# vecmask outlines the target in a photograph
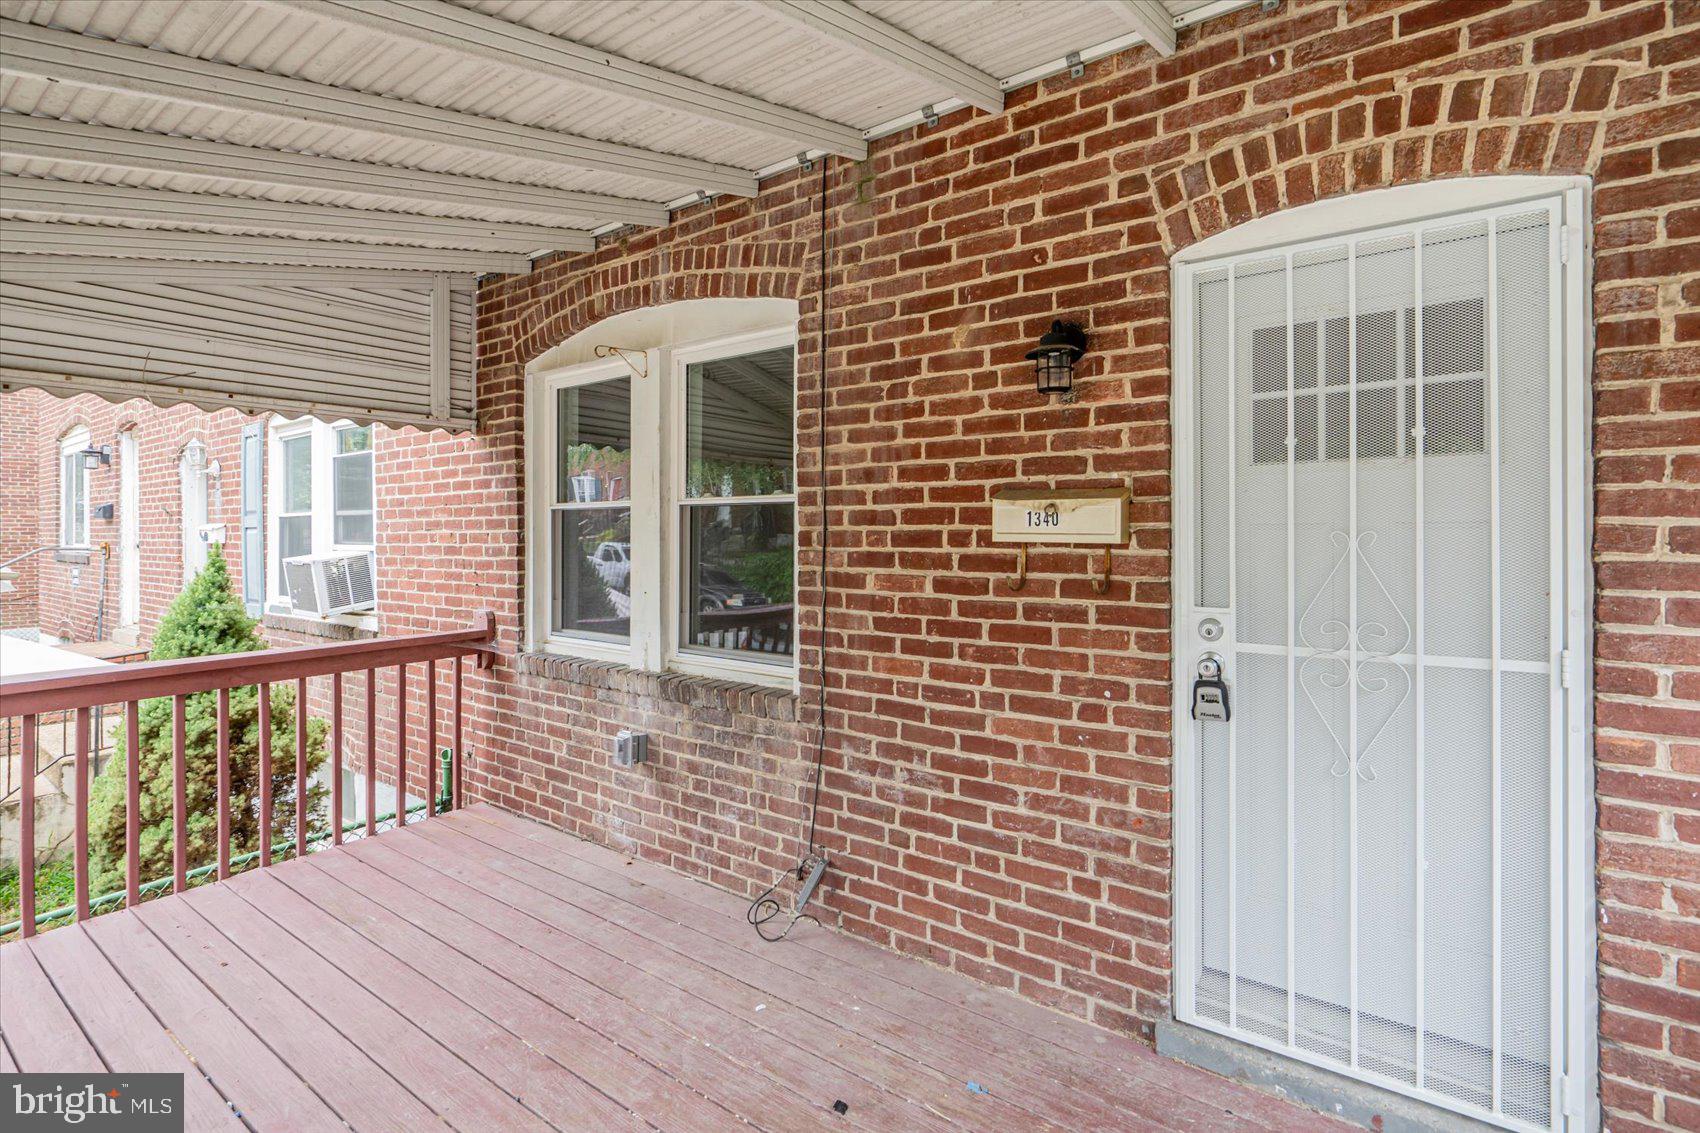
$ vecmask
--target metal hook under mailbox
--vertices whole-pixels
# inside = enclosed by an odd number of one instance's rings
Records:
[[[1018,591],[1024,587],[1026,580],[1027,573],[1028,545],[1024,543],[1019,546],[1018,569],[1016,575],[1007,580],[1010,589]]]
[[[1106,593],[1109,587],[1111,576],[1111,546],[1105,545],[1103,549],[1102,575],[1091,579],[1091,584],[1095,593],[1102,594]]]

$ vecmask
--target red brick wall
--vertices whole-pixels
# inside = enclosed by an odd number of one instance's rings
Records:
[[[9,561],[37,547],[39,534],[36,444],[37,432],[37,401],[46,396],[32,390],[0,398],[0,562]],[[34,556],[13,565],[18,575],[12,593],[0,597],[0,628],[35,627],[38,617],[37,580],[39,566]]]
[[[137,400],[114,404],[89,394],[63,400],[34,390],[0,394],[0,420],[30,420],[28,441],[20,440],[18,459],[29,464],[35,478],[35,500],[28,519],[36,545],[58,542],[59,440],[78,425],[89,429],[91,446],[110,446],[112,463],[87,473],[90,505],[115,504],[112,520],[91,519],[89,539],[95,550],[89,563],[76,571],[47,553],[36,557],[39,585],[34,616],[14,611],[8,624],[39,625],[43,632],[78,643],[95,640],[100,596],[101,546],[108,545],[104,635],[109,641],[120,620],[119,566],[121,454],[120,433],[133,429],[139,458],[141,637],[144,644],[182,582],[181,503],[178,464],[183,447],[193,438],[201,439],[221,466],[222,510],[208,521],[224,523],[233,542],[240,526],[240,428],[247,419],[232,410],[211,415],[187,405],[162,408]],[[239,589],[241,566],[239,550],[233,543],[226,552]]]
[[[1700,4],[1447,3],[1317,3],[1241,11],[1184,33],[1172,59],[1139,49],[1012,93],[1001,117],[965,111],[875,144],[868,162],[832,164],[831,410],[830,733],[822,830],[836,867],[828,902],[845,928],[1111,1026],[1140,1033],[1170,1009],[1168,258],[1179,247],[1255,216],[1368,188],[1474,174],[1563,171],[1596,177],[1598,718],[1603,1096],[1614,1129],[1696,1127],[1700,1116],[1700,720],[1700,384],[1700,145]],[[805,533],[800,548],[804,693],[795,701],[527,658],[481,683],[473,783],[484,797],[746,891],[798,852],[814,724],[818,548]],[[487,286],[480,296],[482,438],[467,448],[480,542],[505,568],[462,577],[468,602],[495,606],[510,650],[519,632],[521,386],[524,362],[601,317],[645,305],[701,296],[776,295],[800,300],[800,532],[816,530],[814,303],[818,172],[771,178],[757,199],[716,201],[678,214],[675,224]],[[1133,486],[1136,528],[1106,596],[1091,593],[1083,552],[1039,551],[1019,597],[999,585],[1012,556],[986,544],[988,491],[1029,480]],[[1082,320],[1093,342],[1075,405],[1039,403],[1021,353],[1056,316]],[[607,736],[632,724],[654,733],[653,765],[633,773],[608,767]]]

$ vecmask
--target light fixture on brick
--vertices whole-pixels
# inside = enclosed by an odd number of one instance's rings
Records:
[[[1026,358],[1034,362],[1036,389],[1041,395],[1056,394],[1069,395],[1072,391],[1073,372],[1076,361],[1086,353],[1086,336],[1078,324],[1053,321],[1050,331],[1042,336],[1037,347],[1026,354]]]

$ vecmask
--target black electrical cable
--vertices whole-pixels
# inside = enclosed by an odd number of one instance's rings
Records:
[[[828,291],[829,234],[827,221],[828,167],[831,154],[821,157],[820,223],[821,257],[819,277],[818,322],[819,366],[817,404],[817,471],[820,513],[820,543],[817,582],[819,593],[819,618],[817,648],[818,707],[817,746],[808,840],[810,855],[815,854],[818,810],[826,742],[827,714],[826,628],[828,609],[827,571],[831,532],[827,469]]]
[[[749,904],[745,918],[768,943],[783,940],[799,920],[819,921],[795,906],[790,921],[780,933],[770,935],[764,926],[782,914],[782,905],[774,895],[791,872],[801,882],[822,859],[817,848],[818,811],[826,746],[827,708],[826,628],[828,605],[826,580],[831,531],[827,476],[828,279],[829,241],[827,217],[828,167],[832,155],[822,155],[819,211],[821,244],[817,310],[818,326],[817,459],[820,517],[819,561],[817,577],[819,592],[819,619],[817,649],[818,709],[815,758],[806,853],[792,869],[783,873]]]

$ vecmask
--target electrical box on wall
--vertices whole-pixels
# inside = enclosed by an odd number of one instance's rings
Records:
[[[633,732],[629,730],[622,730],[615,736],[614,761],[618,767],[631,767],[646,761],[647,755],[648,738],[646,734]]]
[[[1129,537],[1128,509],[1129,491],[1124,489],[1040,489],[1006,489],[993,496],[992,534],[993,542],[1125,545]]]

